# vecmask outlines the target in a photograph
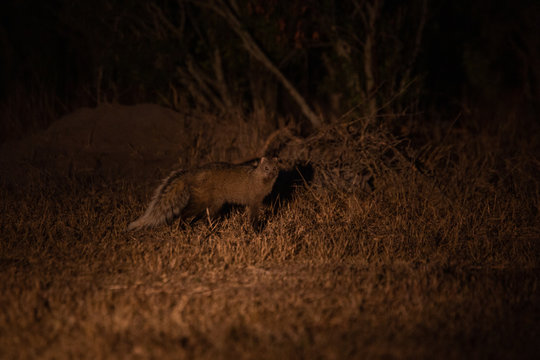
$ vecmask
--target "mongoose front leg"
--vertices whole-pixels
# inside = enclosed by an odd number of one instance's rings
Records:
[[[260,219],[261,212],[259,204],[253,204],[248,207],[248,212],[249,220],[253,227],[256,231],[260,231],[262,227],[260,226],[262,225]]]

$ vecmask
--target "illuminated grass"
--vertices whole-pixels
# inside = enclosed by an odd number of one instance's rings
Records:
[[[383,158],[374,144],[389,147],[381,133],[372,133],[372,145],[364,139],[364,147],[344,147],[340,157],[342,165],[330,167],[331,150],[321,145],[336,135],[331,130],[326,137],[313,138],[305,144],[304,160],[314,164],[315,178],[265,214],[267,222],[262,232],[253,232],[243,211],[234,210],[211,226],[204,220],[187,227],[180,224],[125,234],[125,225],[140,213],[154,184],[143,187],[133,178],[110,179],[95,175],[63,178],[39,170],[16,182],[4,180],[0,192],[0,245],[0,357],[79,358],[149,357],[154,358],[477,358],[530,357],[538,353],[539,315],[539,197],[538,160],[524,147],[497,148],[492,145],[499,138],[456,136],[438,144],[429,142],[430,155],[418,155],[425,169],[421,171],[402,160]],[[348,162],[346,154],[372,168],[374,188],[357,187],[346,189],[346,179],[359,167]],[[335,169],[341,177],[330,176]]]

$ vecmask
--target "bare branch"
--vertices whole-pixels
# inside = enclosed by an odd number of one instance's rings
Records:
[[[375,79],[373,66],[374,66],[375,39],[376,31],[375,26],[381,5],[380,0],[374,0],[373,4],[366,2],[366,10],[368,17],[366,25],[366,36],[364,48],[364,71],[366,79],[366,83],[365,90],[367,98],[369,111],[369,116],[372,117],[376,116],[377,112],[377,105],[375,95]]]
[[[193,79],[195,80],[201,92],[217,107],[223,112],[226,108],[220,98],[216,95],[211,87],[214,87],[213,81],[206,76],[203,71],[199,70],[196,66],[191,58],[188,58],[187,63],[188,70]]]
[[[409,81],[409,77],[412,70],[413,65],[417,58],[420,50],[423,33],[427,17],[428,11],[427,4],[427,0],[422,0],[422,11],[421,15],[420,20],[416,34],[415,41],[412,53],[407,64],[404,75],[401,81],[400,88],[402,89],[406,87],[406,83]]]
[[[224,77],[222,65],[220,50],[216,47],[214,51],[214,72],[216,76],[216,86],[224,103],[227,108],[232,109],[232,102],[228,88]]]
[[[179,28],[178,28],[173,24],[170,21],[163,13],[162,9],[155,4],[151,2],[148,6],[150,10],[159,21],[163,25],[172,33],[179,39],[183,38],[182,30],[183,32],[183,25]]]
[[[204,93],[199,89],[197,82],[193,79],[191,75],[184,70],[178,66],[177,71],[180,76],[180,82],[186,87],[188,91],[197,103],[201,104],[205,108],[210,108],[210,104]]]
[[[208,7],[221,16],[227,21],[233,30],[242,40],[244,46],[248,52],[265,66],[268,70],[274,74],[291,96],[297,103],[303,113],[315,128],[321,127],[321,120],[309,106],[305,100],[290,81],[289,81],[272,61],[267,56],[243,25],[234,11],[224,0],[217,0],[219,1],[206,2],[202,5]]]

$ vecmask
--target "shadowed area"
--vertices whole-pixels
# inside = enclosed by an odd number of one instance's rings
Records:
[[[313,181],[314,175],[314,170],[313,166],[309,164],[297,163],[290,169],[285,169],[280,171],[271,193],[265,198],[265,203],[270,204],[277,204],[276,210],[291,200],[298,187],[308,186]]]

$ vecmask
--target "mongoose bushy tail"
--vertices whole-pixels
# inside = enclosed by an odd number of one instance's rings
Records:
[[[264,197],[270,193],[278,174],[277,160],[263,157],[259,161],[241,164],[213,163],[191,170],[175,170],[170,173],[157,188],[147,209],[141,217],[129,224],[127,231],[169,223],[176,217],[189,217],[201,215],[207,211],[210,216],[214,215],[227,203],[248,206],[249,215],[252,222],[257,220]]]

